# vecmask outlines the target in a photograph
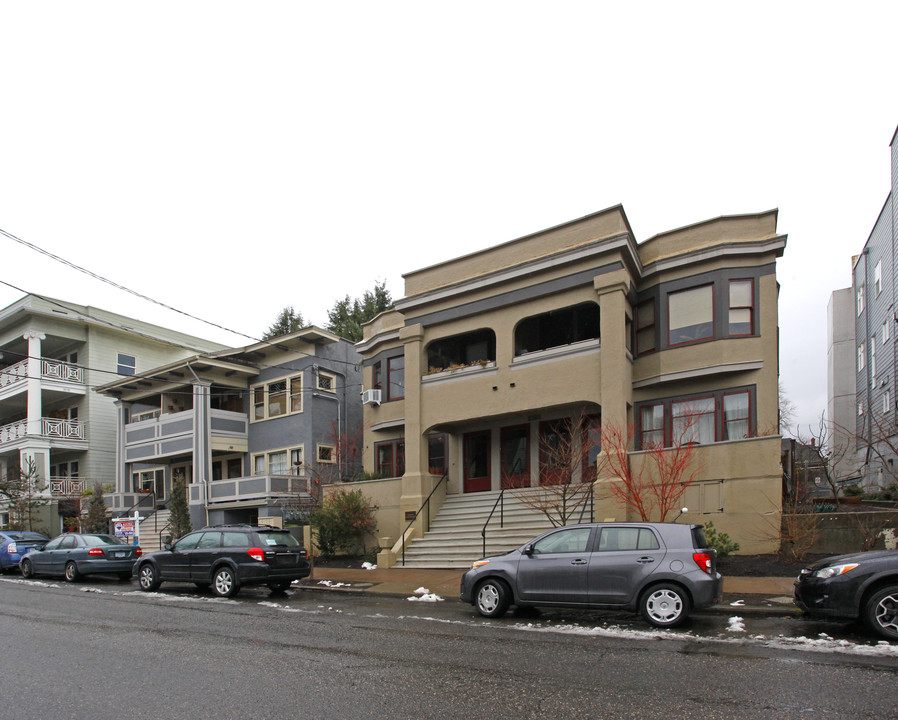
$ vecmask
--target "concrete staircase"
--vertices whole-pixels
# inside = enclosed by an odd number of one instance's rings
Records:
[[[170,516],[170,510],[156,510],[155,515],[151,515],[147,518],[141,521],[139,545],[143,553],[153,552],[162,549],[160,535],[166,535],[170,534],[168,527]]]
[[[499,496],[498,491],[447,496],[437,516],[432,521],[430,531],[406,546],[404,567],[441,569],[469,568],[474,561],[484,556],[481,531]],[[486,556],[497,555],[519,547],[532,538],[550,529],[552,525],[544,514],[522,503],[512,491],[506,491],[504,497],[504,523],[500,528],[500,508],[496,507],[486,531]],[[401,553],[397,558],[397,567],[403,567]]]

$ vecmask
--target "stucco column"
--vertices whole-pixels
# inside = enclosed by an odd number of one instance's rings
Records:
[[[598,277],[593,281],[600,308],[600,326],[601,348],[599,356],[601,400],[601,421],[603,426],[609,425],[626,431],[629,421],[628,407],[632,402],[632,360],[627,348],[627,315],[629,308],[628,295],[630,287],[628,275],[622,270]]]
[[[211,415],[210,392],[211,382],[204,380],[192,380],[193,390],[193,475],[192,482],[202,485],[202,496],[205,504],[208,500],[211,477]]]
[[[426,439],[423,434],[422,417],[421,379],[424,365],[423,354],[423,329],[421,325],[411,325],[400,330],[400,339],[404,345],[405,369],[405,396],[404,400],[405,420],[405,453],[406,469],[402,482],[402,493],[400,501],[400,510],[402,514],[400,525],[404,529],[408,521],[404,519],[409,512],[413,513],[417,511],[431,490]],[[419,531],[424,528],[419,517]]]
[[[37,437],[41,435],[42,401],[41,390],[42,363],[41,358],[41,341],[47,336],[35,330],[30,330],[22,336],[28,342],[27,375],[27,432],[29,436]]]

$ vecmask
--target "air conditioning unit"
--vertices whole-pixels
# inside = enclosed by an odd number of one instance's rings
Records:
[[[376,405],[381,405],[382,390],[378,389],[370,389],[368,390],[363,390],[361,394],[362,396],[362,401],[363,405],[369,404]]]

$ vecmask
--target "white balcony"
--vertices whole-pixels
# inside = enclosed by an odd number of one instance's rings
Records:
[[[87,432],[86,423],[78,421],[45,417],[40,419],[40,431],[36,433],[28,431],[28,420],[22,420],[2,426],[0,426],[0,444],[14,442],[30,438],[46,438],[51,440],[82,441],[87,440]]]
[[[252,501],[262,501],[270,499],[306,496],[309,492],[309,478],[293,475],[258,475],[254,476],[216,480],[208,484],[208,497],[204,497],[204,486],[197,484],[188,485],[190,503],[201,503],[205,500],[208,505]]]
[[[79,366],[53,359],[41,358],[41,379],[46,381],[73,384],[84,384],[84,369]],[[0,369],[0,389],[28,379],[28,360],[24,361]]]

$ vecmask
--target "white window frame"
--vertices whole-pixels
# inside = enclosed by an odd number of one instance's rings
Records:
[[[132,376],[136,375],[136,356],[121,352],[117,352],[117,374],[127,376]],[[131,371],[129,372],[123,372],[123,369]],[[129,364],[128,360],[132,361]]]
[[[251,458],[251,471],[253,476],[277,474],[278,475],[285,475],[300,474],[304,456],[304,445],[297,445],[288,447],[267,449],[263,452],[252,453]],[[286,472],[272,473],[271,468],[270,456],[283,453],[287,453]],[[297,470],[294,461],[295,457],[294,453],[298,454],[299,460],[299,467]],[[260,471],[257,465],[261,459],[263,467]]]
[[[864,310],[864,284],[862,283],[858,288],[856,294],[856,312],[858,317],[860,317]]]
[[[325,392],[336,393],[337,387],[337,375],[331,372],[319,369],[316,376],[316,389]],[[321,384],[322,377],[326,378],[330,380],[330,387],[326,387]]]
[[[890,327],[888,319],[883,322],[882,327],[882,343],[885,345],[890,339]]]
[[[253,384],[250,388],[250,422],[255,423],[302,413],[304,405],[302,396],[303,376],[300,372],[299,374],[270,379],[262,383]],[[285,392],[285,412],[271,415],[270,386],[285,382],[285,389],[277,393]],[[261,416],[257,416],[257,405],[261,408]],[[261,400],[257,402],[257,394]],[[298,405],[298,409],[293,408]],[[261,394],[257,393],[261,390]]]
[[[858,372],[864,371],[865,366],[866,352],[865,343],[861,343],[857,349],[857,368]]]
[[[332,464],[336,464],[337,460],[337,449],[335,445],[324,443],[318,443],[316,447],[316,461],[319,463]],[[329,450],[329,459],[321,459],[321,451],[324,449]]]
[[[881,260],[877,262],[877,263],[874,269],[874,281],[875,293],[877,297],[878,297],[882,290],[882,273]]]
[[[883,414],[887,414],[890,412],[891,408],[890,390],[888,388],[884,390],[882,398],[883,402],[882,410]]]

